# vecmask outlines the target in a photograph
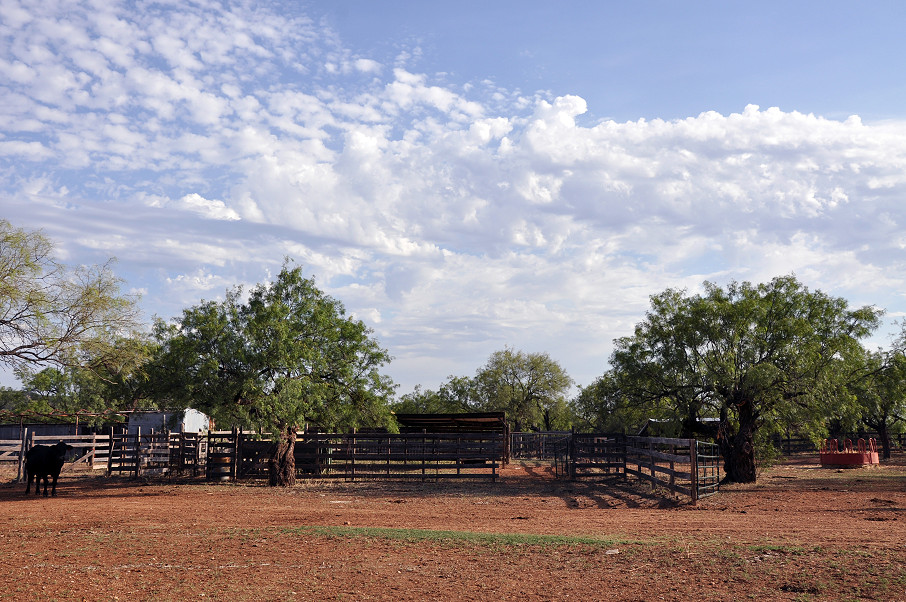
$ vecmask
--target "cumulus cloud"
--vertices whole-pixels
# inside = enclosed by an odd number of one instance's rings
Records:
[[[240,218],[237,212],[227,207],[223,201],[217,200],[209,200],[195,193],[193,193],[180,198],[178,204],[188,210],[210,219],[225,220],[239,220]]]
[[[70,255],[108,250],[148,290],[149,314],[175,315],[184,305],[238,283],[255,283],[291,255],[352,311],[372,324],[394,356],[398,380],[432,386],[450,373],[472,372],[491,352],[508,344],[534,351],[549,351],[583,384],[603,370],[612,338],[626,334],[646,309],[648,296],[669,286],[696,288],[704,280],[760,280],[795,271],[808,285],[903,313],[904,193],[906,189],[906,124],[895,122],[872,124],[749,105],[732,114],[705,112],[684,119],[586,123],[587,101],[575,95],[529,98],[484,83],[459,89],[407,68],[405,59],[385,72],[382,61],[345,50],[332,33],[304,16],[216,3],[136,11],[123,4],[43,3],[25,8],[10,0],[0,32],[0,90],[0,183],[11,220],[50,227]],[[83,231],[76,237],[62,225],[77,219]]]

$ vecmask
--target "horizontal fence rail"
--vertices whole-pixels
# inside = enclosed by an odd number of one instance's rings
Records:
[[[65,443],[72,448],[67,454],[61,473],[67,473],[80,467],[90,471],[104,470],[107,475],[116,474],[123,475],[168,474],[190,470],[195,475],[204,461],[204,446],[201,442],[206,440],[198,433],[171,432],[127,433],[115,432],[112,428],[105,434],[98,433],[74,435],[38,435],[24,428],[21,439],[0,439],[0,462],[17,464],[17,480],[21,480],[24,474],[24,461],[29,449],[38,445],[53,445],[59,442]]]
[[[294,448],[296,478],[361,480],[370,479],[483,479],[497,481],[508,450],[527,450],[534,445],[533,454],[553,461],[557,476],[579,479],[611,477],[633,477],[695,500],[717,492],[720,480],[720,455],[716,444],[687,439],[628,436],[620,434],[541,433],[539,437],[513,439],[504,434],[488,432],[458,433],[298,433]],[[21,479],[25,454],[32,446],[63,441],[75,449],[69,453],[63,472],[81,465],[90,470],[104,469],[107,475],[202,474],[208,479],[220,481],[267,477],[275,445],[270,435],[236,430],[201,433],[142,432],[77,435],[36,435],[24,430],[22,439],[0,439],[0,461],[18,464]]]
[[[619,435],[597,434],[576,434],[572,437],[571,446],[571,454],[572,460],[569,470],[569,477],[574,478],[586,478],[591,477],[624,474],[626,466],[626,445],[625,438]]]
[[[567,441],[572,434],[568,431],[548,431],[544,432],[516,432],[510,434],[510,458],[515,459],[523,459],[550,460],[554,459],[563,442]]]
[[[349,480],[366,479],[497,479],[505,451],[504,435],[495,433],[414,433],[392,434],[355,433],[349,434],[326,434],[298,433],[294,448],[294,458],[297,478],[337,478]],[[270,440],[250,433],[210,433],[209,449],[222,450],[220,476],[232,478],[262,477],[266,475],[274,444]]]
[[[694,483],[695,475],[695,440],[653,437],[638,437],[628,436],[626,447],[626,474],[634,476],[665,488],[675,493],[697,499]]]
[[[808,438],[789,435],[784,436],[780,435],[775,435],[770,439],[775,448],[783,455],[792,455],[802,453],[818,453],[820,445]],[[857,432],[843,434],[838,438],[855,440],[872,438],[879,442],[882,440],[879,433],[871,431],[855,431]],[[906,433],[896,433],[889,435],[892,448],[900,450],[906,449]]]
[[[556,474],[574,479],[583,479],[613,476],[632,477],[666,489],[677,495],[688,497],[694,502],[701,498],[717,492],[720,480],[720,456],[716,444],[687,439],[629,436],[618,434],[572,434],[567,443],[560,446],[555,462]]]
[[[128,433],[110,431],[105,434],[75,435],[35,435],[25,429],[22,439],[0,440],[0,461],[18,464],[18,479],[22,478],[25,453],[35,445],[51,445],[63,441],[75,449],[68,453],[63,473],[81,466],[89,470],[104,470],[106,475],[137,476],[159,474],[202,474],[211,481],[266,477],[274,445],[269,436],[236,430],[201,433],[138,432]],[[357,480],[366,479],[498,479],[500,468],[506,461],[507,440],[502,433],[477,432],[473,433],[405,433],[401,434],[371,433],[329,434],[298,433],[294,453],[297,477]]]

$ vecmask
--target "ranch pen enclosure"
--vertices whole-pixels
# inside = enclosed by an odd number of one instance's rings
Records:
[[[338,479],[348,481],[373,479],[416,480],[498,480],[501,467],[509,463],[511,446],[521,450],[519,455],[525,458],[524,439],[528,434],[487,431],[483,432],[359,433],[297,433],[294,457],[298,479]],[[62,475],[81,466],[90,470],[125,476],[175,475],[221,481],[266,478],[273,444],[268,436],[239,430],[192,433],[183,432],[115,433],[84,435],[36,435],[25,428],[21,439],[0,440],[0,461],[16,466],[17,478],[21,478],[23,457],[32,446],[62,441],[76,448]],[[550,462],[559,478],[577,480],[604,478],[632,478],[644,481],[694,502],[717,491],[720,478],[720,459],[714,444],[688,439],[569,433],[558,437],[540,458]]]

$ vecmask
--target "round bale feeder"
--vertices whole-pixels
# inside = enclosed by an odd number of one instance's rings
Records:
[[[820,462],[823,467],[834,468],[852,468],[871,467],[879,464],[879,458],[874,439],[870,438],[867,442],[860,438],[854,448],[852,441],[848,439],[844,440],[841,447],[837,439],[824,440],[819,451]]]

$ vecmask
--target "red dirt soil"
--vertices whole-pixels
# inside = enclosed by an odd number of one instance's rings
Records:
[[[0,600],[511,600],[906,600],[906,457],[873,469],[838,470],[819,467],[817,455],[783,463],[761,474],[757,485],[732,485],[693,506],[641,484],[620,480],[558,482],[545,464],[510,465],[497,483],[345,482],[309,481],[290,489],[276,489],[257,484],[212,484],[199,481],[110,479],[63,474],[56,498],[24,497],[22,484],[0,484]]]

